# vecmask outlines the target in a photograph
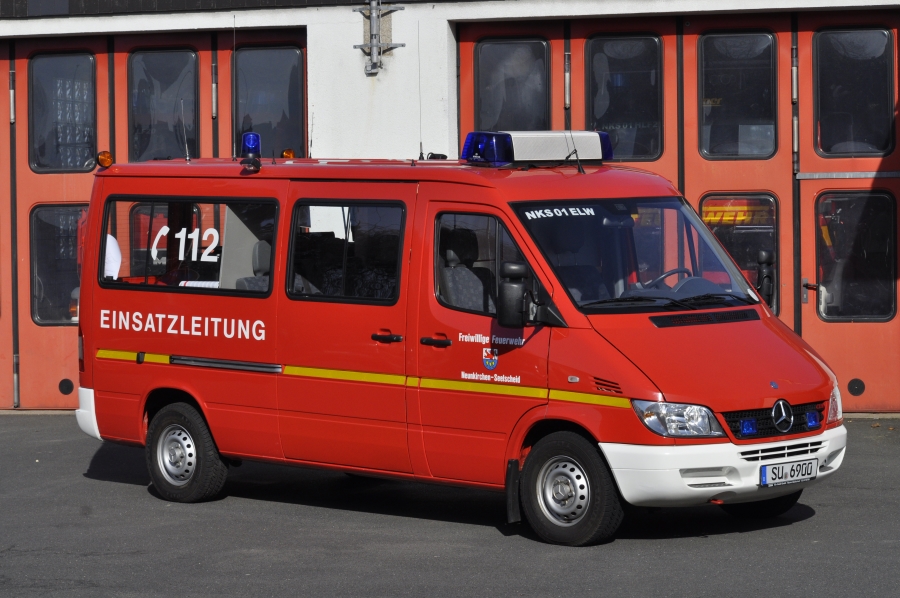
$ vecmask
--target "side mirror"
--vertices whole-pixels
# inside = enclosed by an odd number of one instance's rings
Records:
[[[497,305],[498,324],[503,327],[510,328],[521,328],[525,326],[526,320],[526,292],[524,279],[528,276],[528,269],[526,264],[519,262],[501,262],[499,275],[501,279],[508,279],[500,281]]]
[[[772,306],[775,292],[775,275],[774,262],[775,264],[774,252],[769,250],[760,250],[758,254],[758,261],[756,290],[769,306]]]

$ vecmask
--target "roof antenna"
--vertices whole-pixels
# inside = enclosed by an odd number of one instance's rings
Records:
[[[566,161],[574,155],[576,160],[578,174],[586,174],[585,170],[584,170],[580,161],[577,148],[575,144],[574,137],[570,130],[569,134],[572,141],[573,150],[566,156]]]
[[[190,163],[191,161],[187,139],[186,134],[185,122],[184,111],[184,103],[182,97],[181,101],[182,123],[183,134],[185,149],[185,159],[187,163]]]
[[[418,93],[419,115],[419,125],[420,149],[419,160],[425,160],[423,149],[422,132],[422,104],[421,81],[421,64],[420,35],[419,31],[420,27],[420,23],[417,19],[417,57],[418,79]]]
[[[231,72],[232,82],[235,78],[234,68],[236,65],[235,53],[236,51],[236,15],[233,13],[233,36],[232,59],[232,74]],[[233,124],[232,122],[233,138],[233,150],[232,161],[236,161],[237,155],[236,137],[237,133],[235,126],[236,119],[234,114],[232,114]],[[237,108],[237,98],[233,98],[232,103],[234,108]]]

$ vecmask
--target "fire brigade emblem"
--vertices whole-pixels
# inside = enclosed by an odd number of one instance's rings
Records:
[[[483,348],[483,364],[487,370],[493,370],[497,367],[498,363],[498,350],[489,348]]]

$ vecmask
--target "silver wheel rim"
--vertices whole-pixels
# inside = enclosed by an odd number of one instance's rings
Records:
[[[159,468],[166,481],[175,486],[183,486],[189,482],[196,468],[196,450],[194,442],[190,435],[181,425],[169,425],[163,432],[157,445],[157,458]]]
[[[536,492],[541,510],[552,523],[567,528],[578,523],[588,510],[591,498],[589,482],[582,466],[575,460],[566,456],[557,456],[547,461],[541,469],[537,477]]]

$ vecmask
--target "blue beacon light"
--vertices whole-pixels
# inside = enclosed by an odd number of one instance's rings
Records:
[[[741,436],[753,435],[757,433],[757,423],[755,419],[741,419],[740,422]]]
[[[498,166],[514,162],[514,155],[511,135],[506,133],[486,132],[475,131],[468,134],[465,141],[461,155],[461,160],[471,163],[492,166]]]
[[[246,132],[242,134],[241,153],[241,165],[249,172],[253,173],[259,171],[261,167],[261,163],[259,158],[261,150],[261,143],[259,134],[252,132]]]

